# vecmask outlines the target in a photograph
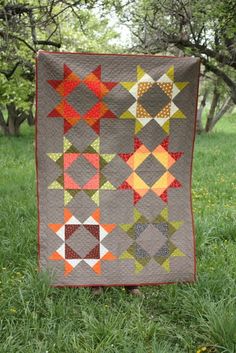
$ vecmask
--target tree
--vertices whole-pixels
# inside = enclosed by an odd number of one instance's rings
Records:
[[[26,120],[32,125],[34,122],[33,116],[34,96],[34,67],[36,54],[39,49],[52,50],[56,50],[60,49],[65,50],[92,51],[96,50],[103,51],[116,50],[115,46],[109,44],[110,39],[115,38],[117,35],[115,31],[108,26],[108,20],[97,18],[92,10],[97,3],[95,0],[66,1],[58,0],[47,1],[45,0],[32,0],[25,3],[19,3],[19,1],[5,1],[0,10],[0,97],[1,101],[0,110],[0,126],[5,135],[19,135],[21,123]]]
[[[217,85],[220,83],[221,88],[228,93],[227,101],[223,104],[220,115],[228,109],[232,104],[232,102],[236,103],[236,4],[234,0],[227,0],[223,1],[219,0],[186,0],[138,0],[133,3],[128,5],[121,15],[121,21],[128,24],[133,35],[135,44],[132,49],[138,52],[151,53],[171,53],[177,55],[191,55],[200,57],[202,63],[205,68],[206,72],[212,72],[217,78]],[[220,100],[215,89],[215,101],[211,110],[212,119],[215,123],[220,119],[214,116],[215,111],[214,106]],[[206,128],[209,129],[210,125]]]
[[[204,131],[207,132],[212,131],[218,121],[223,117],[225,113],[229,113],[234,107],[234,103],[232,100],[231,96],[229,96],[221,79],[213,74],[209,73],[203,72],[200,79],[201,87],[201,93],[199,101],[199,105],[197,117],[197,133],[199,134]],[[209,110],[206,115],[206,124],[203,123],[203,114],[205,110],[206,105],[209,105]]]

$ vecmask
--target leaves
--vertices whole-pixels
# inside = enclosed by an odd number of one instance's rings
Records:
[[[35,54],[39,49],[50,50],[58,50],[58,47],[65,51],[89,51],[106,52],[117,51],[120,49],[111,41],[119,36],[108,23],[108,19],[100,16],[92,10],[96,2],[92,1],[78,3],[76,2],[70,4],[63,1],[51,2],[44,0],[32,0],[25,2],[15,2],[4,1],[0,9],[0,50],[0,95],[1,109],[8,103],[14,102],[17,108],[28,110],[32,104],[32,99],[35,89],[34,80],[35,72]]]

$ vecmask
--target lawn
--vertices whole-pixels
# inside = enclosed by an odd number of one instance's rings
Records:
[[[198,136],[195,147],[193,171],[193,201],[197,240],[197,282],[193,284],[173,285],[141,288],[145,295],[144,299],[128,296],[123,288],[108,288],[101,297],[93,297],[89,289],[51,288],[47,276],[37,272],[37,218],[35,190],[34,133],[33,129],[26,126],[22,128],[22,138],[8,138],[0,137],[0,206],[0,233],[1,237],[0,262],[0,353],[171,353],[186,353],[207,352],[236,353],[236,211],[235,207],[236,181],[236,117],[232,115],[223,119],[212,134]]]

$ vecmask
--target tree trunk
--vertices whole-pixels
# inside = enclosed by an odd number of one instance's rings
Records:
[[[29,126],[31,126],[35,125],[35,121],[32,110],[30,110],[29,114],[27,116],[27,121]]]
[[[19,128],[16,129],[17,113],[17,111],[14,103],[13,102],[8,104],[7,103],[8,118],[7,122],[9,134],[11,136],[18,136],[19,134]]]
[[[8,127],[4,118],[2,111],[0,111],[0,127],[2,130],[4,135],[9,135],[9,132]]]
[[[25,122],[26,118],[27,120],[28,114],[19,109],[18,110],[13,102],[10,103],[6,105],[6,106],[8,114],[7,123],[6,122],[4,127],[2,123],[1,125],[1,117],[0,120],[0,124],[3,130],[5,135],[15,136],[19,136],[20,134],[20,127],[24,120]]]
[[[234,104],[231,97],[228,97],[217,114],[214,117],[209,128],[209,131],[211,131],[219,120],[224,116],[224,114],[234,107]]]
[[[197,116],[196,129],[197,134],[202,134],[200,133],[204,130],[202,122],[202,115],[206,104],[206,100],[208,95],[208,91],[206,90],[204,94],[198,110]]]
[[[220,92],[219,94],[217,85],[218,81],[217,79],[213,93],[213,95],[210,110],[208,114],[207,119],[205,130],[207,133],[208,131],[209,133],[210,129],[217,105],[220,97]]]

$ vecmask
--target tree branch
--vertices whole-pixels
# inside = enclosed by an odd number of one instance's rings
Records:
[[[14,73],[17,68],[20,64],[20,62],[17,62],[12,69],[7,71],[5,70],[0,70],[0,73],[4,75],[5,75],[5,76],[7,79],[8,81]]]
[[[205,58],[201,57],[201,60],[202,62],[208,70],[214,73],[214,74],[222,79],[230,89],[231,91],[232,100],[233,100],[236,105],[236,83],[223,71],[217,67],[208,62]]]
[[[10,38],[15,39],[25,44],[29,49],[35,53],[38,51],[34,48],[27,42],[22,38],[19,37],[10,33],[7,33],[7,36]],[[0,35],[4,40],[5,38],[6,33],[2,30],[0,30]]]
[[[219,111],[212,120],[210,127],[210,130],[212,130],[216,124],[224,115],[228,110],[234,106],[234,104],[231,98],[232,97],[228,97]]]
[[[47,40],[38,40],[34,42],[36,43],[34,44],[41,45],[48,45],[53,46],[57,48],[60,48],[61,47],[61,43],[57,43],[53,41]]]
[[[193,43],[189,40],[185,40],[174,35],[172,36],[168,36],[168,39],[167,37],[168,42],[173,44],[177,46],[181,46],[183,48],[190,48],[195,50],[199,50],[200,54],[204,54],[208,56],[209,57],[213,58],[219,62],[223,64],[225,64],[235,69],[236,69],[236,61],[231,59],[230,57],[215,50],[210,49],[205,46],[198,43]]]

